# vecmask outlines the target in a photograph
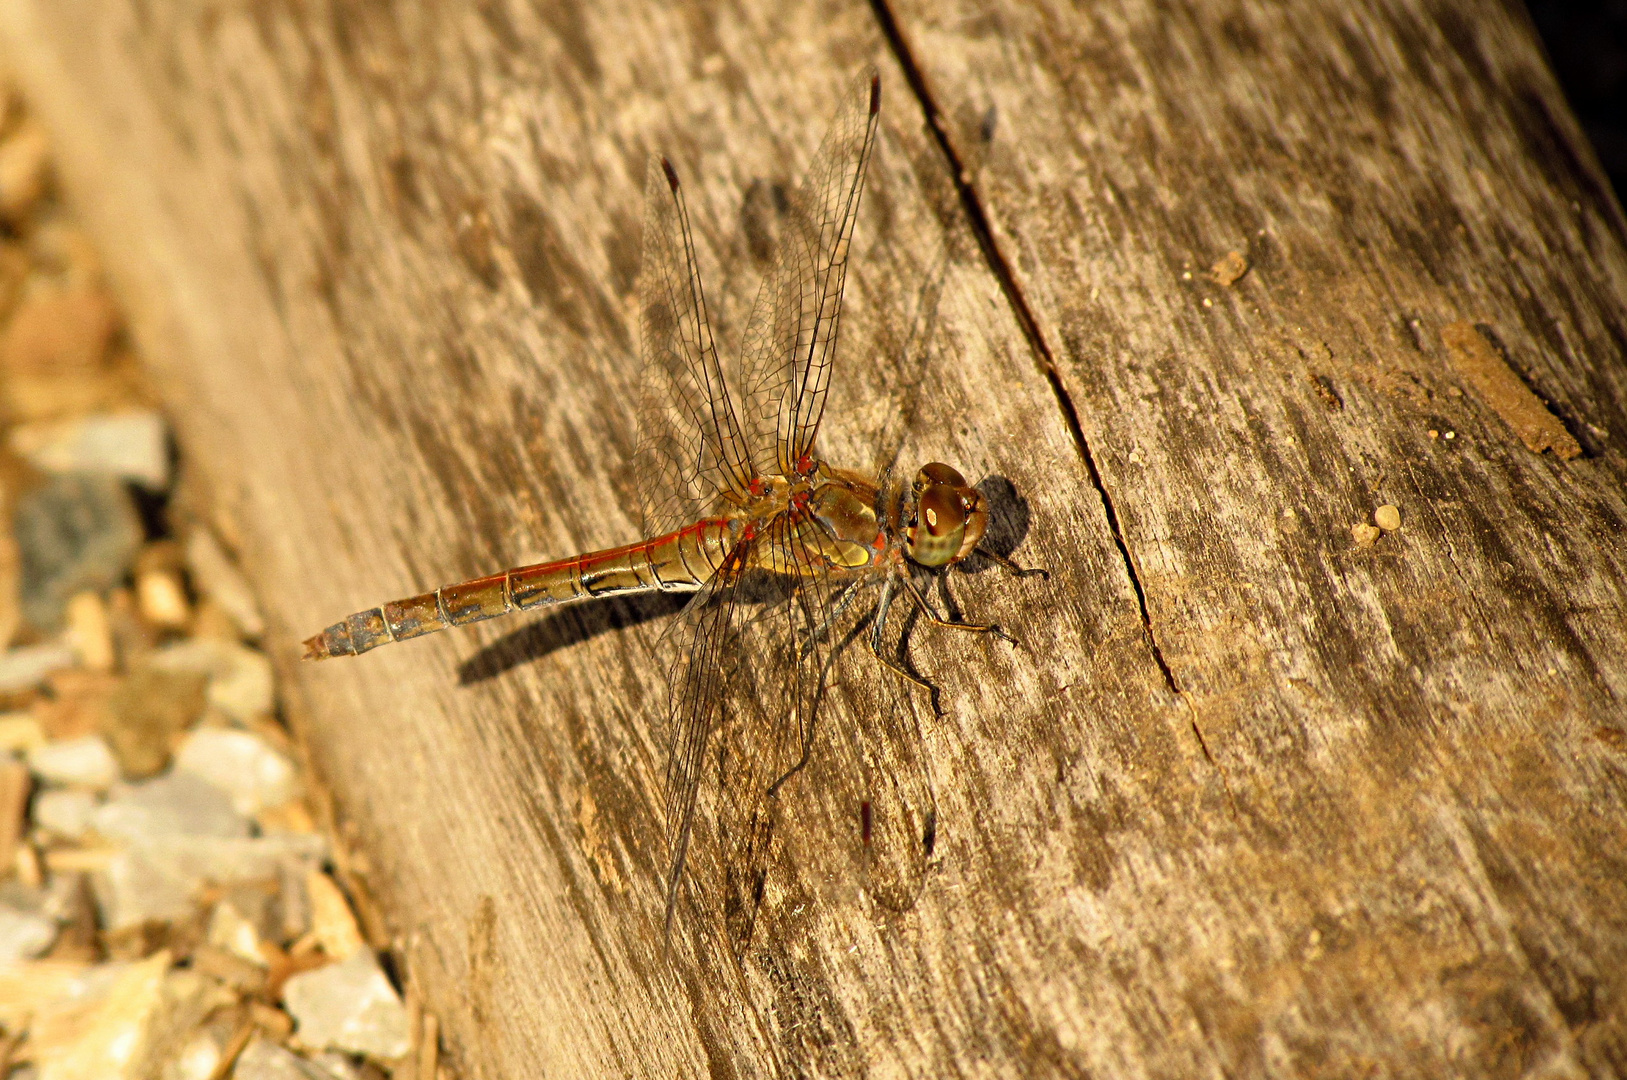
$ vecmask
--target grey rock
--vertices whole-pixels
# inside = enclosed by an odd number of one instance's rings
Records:
[[[283,805],[299,794],[296,770],[291,761],[258,736],[246,731],[204,727],[191,732],[176,754],[175,770],[193,774],[228,793],[238,813],[251,816],[263,810]]]
[[[257,1035],[239,1055],[232,1073],[233,1080],[331,1080],[332,1074],[275,1043]]]
[[[250,822],[235,810],[225,792],[190,773],[173,772],[141,783],[115,785],[106,802],[96,810],[93,821],[96,831],[108,839],[130,841],[182,836],[235,838],[248,836]]]
[[[123,482],[113,476],[70,472],[50,477],[45,483],[20,495],[13,517],[14,534],[19,548],[21,571],[21,606],[26,620],[42,630],[56,630],[62,625],[67,599],[81,590],[105,591],[124,577],[143,539],[143,528]]]
[[[295,975],[284,986],[284,1002],[296,1022],[296,1033],[303,1042],[314,1047],[362,1054],[385,1060],[401,1057],[411,1049],[407,1012],[370,951],[362,949],[343,962]]]
[[[152,920],[170,921],[188,918],[193,912],[196,897],[207,884],[229,888],[246,883],[279,879],[286,873],[305,873],[323,858],[326,848],[320,836],[282,835],[254,838],[199,836],[172,836],[131,843],[114,855],[106,868],[95,876],[94,886],[103,925],[110,931]]]

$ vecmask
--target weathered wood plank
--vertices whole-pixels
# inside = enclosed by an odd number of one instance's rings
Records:
[[[778,183],[801,170],[854,70],[880,63],[886,95],[824,446],[831,460],[864,468],[938,458],[1014,484],[1032,523],[1019,554],[1057,572],[1047,588],[977,573],[956,582],[966,608],[1020,629],[1019,652],[916,632],[913,656],[943,681],[947,717],[922,723],[940,836],[918,871],[877,866],[862,852],[850,751],[864,716],[834,715],[815,765],[786,793],[791,818],[752,951],[736,969],[707,912],[718,869],[704,842],[672,955],[661,955],[658,618],[628,607],[436,636],[297,675],[296,714],[409,972],[471,1075],[701,1073],[1105,1075],[1610,1073],[1625,1068],[1622,785],[1624,280],[1621,216],[1575,138],[1528,31],[1507,12],[1393,2],[1358,17],[1334,5],[954,9],[900,4],[894,41],[937,110],[968,187],[959,190],[872,8],[833,3],[778,13],[629,4],[614,11],[511,4],[143,5],[114,0],[5,0],[0,29],[60,142],[67,179],[89,208],[223,514],[235,518],[289,659],[295,641],[350,609],[508,565],[631,540],[633,286],[645,155],[662,148],[684,169],[725,342],[742,328]],[[1440,330],[1461,318],[1484,324],[1585,450],[1568,463],[1530,453],[1453,374]],[[1362,548],[1349,532],[1382,501],[1401,506],[1403,527]],[[1230,249],[1247,254],[1248,274],[1224,288],[1203,272]],[[986,213],[1007,283],[986,262],[967,203]]]

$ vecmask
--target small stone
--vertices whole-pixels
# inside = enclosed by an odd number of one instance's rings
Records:
[[[171,836],[133,843],[115,854],[94,880],[103,926],[112,931],[139,925],[151,920],[168,921],[187,919],[195,913],[197,899],[207,884],[227,887],[279,878],[284,872],[302,875],[325,854],[325,846],[319,837],[226,838],[203,836]]]
[[[139,575],[136,580],[138,608],[143,618],[151,625],[164,629],[176,629],[185,627],[190,617],[190,609],[184,588],[178,575],[170,571],[149,571]]]
[[[172,741],[203,713],[206,703],[207,676],[196,672],[166,670],[148,666],[135,671],[110,698],[108,706],[109,721],[104,733],[126,776],[136,780],[155,775],[168,766]]]
[[[39,721],[29,713],[19,711],[0,714],[0,754],[28,753],[45,741],[44,731]]]
[[[204,727],[192,732],[177,752],[175,766],[177,770],[191,772],[229,794],[234,808],[244,816],[253,816],[264,810],[287,803],[299,794],[296,771],[292,763],[258,736],[245,731]]]
[[[337,884],[326,873],[313,869],[306,877],[306,892],[310,903],[312,931],[325,954],[337,961],[344,961],[357,953],[365,950],[365,944],[347,900]]]
[[[1229,287],[1247,273],[1249,264],[1245,256],[1239,251],[1231,250],[1213,265],[1210,272],[1213,279],[1223,287]]]
[[[363,949],[343,962],[292,976],[284,986],[284,1001],[295,1020],[297,1037],[311,1047],[356,1053],[387,1060],[401,1057],[411,1049],[407,1012],[370,951]]]
[[[84,839],[90,831],[99,802],[91,792],[73,789],[48,789],[40,792],[34,797],[31,818],[36,827],[55,839],[77,842]]]
[[[118,763],[104,740],[96,734],[69,740],[48,742],[29,754],[29,769],[43,782],[62,786],[101,790],[110,787],[118,778]]]
[[[267,988],[267,972],[263,960],[250,961],[232,952],[210,943],[204,943],[194,947],[192,955],[193,969],[221,982],[239,994],[263,994]]]
[[[29,768],[21,762],[10,759],[0,759],[0,875],[16,864],[17,846],[25,832],[25,820],[32,784]]]
[[[257,638],[264,632],[264,622],[253,594],[244,578],[210,531],[200,526],[187,537],[185,552],[187,567],[199,592],[220,607],[235,622],[244,637]]]
[[[253,722],[271,712],[274,703],[272,671],[268,657],[252,649],[232,642],[192,639],[167,646],[154,653],[150,660],[152,666],[161,670],[199,672],[209,677],[207,697],[208,703],[240,722]]]
[[[50,162],[50,144],[44,128],[35,121],[25,120],[0,143],[0,217],[13,224],[21,222],[30,212],[45,192]]]
[[[83,590],[108,590],[124,576],[142,540],[143,528],[122,482],[112,477],[89,474],[62,474],[23,494],[18,500],[13,520],[21,560],[21,602],[24,618],[45,631],[61,627],[69,597]]]
[[[1442,437],[1446,440],[1454,440],[1456,436],[1456,432],[1450,430],[1443,433]]]
[[[173,961],[167,950],[161,950],[143,961],[124,965],[108,965],[110,978],[76,1001],[71,999],[37,1018],[30,1031],[29,1052],[43,1080],[134,1080],[155,1075],[210,1010],[233,1000],[228,993],[191,971],[169,971]]]
[[[1440,437],[1440,432],[1436,429],[1428,429],[1428,437],[1432,440],[1438,440]]]
[[[174,1060],[166,1064],[161,1080],[213,1080],[220,1064],[223,1048],[211,1032],[206,1029],[197,1032],[188,1040]]]
[[[0,692],[8,693],[31,688],[40,684],[53,672],[74,666],[79,660],[73,649],[61,644],[44,644],[11,649],[0,655]]]
[[[234,1080],[315,1080],[316,1074],[309,1070],[306,1061],[290,1051],[263,1037],[256,1035],[239,1055],[231,1075]]]
[[[155,411],[143,410],[75,418],[69,420],[23,424],[14,429],[10,438],[12,448],[36,467],[49,473],[85,473],[106,474],[133,481],[156,492],[167,488],[171,477],[167,429],[163,420]]]
[[[40,957],[49,950],[57,935],[57,927],[54,920],[41,914],[18,911],[6,906],[0,906],[0,966]]]
[[[98,834],[112,840],[141,841],[163,837],[194,836],[233,838],[249,836],[249,821],[232,808],[229,798],[224,792],[191,774],[176,772],[139,783],[116,785],[105,803],[97,809],[94,824]]]
[[[72,596],[66,605],[67,643],[77,652],[84,667],[97,672],[111,672],[116,664],[116,655],[111,624],[107,607],[98,594],[92,591],[82,591]]]
[[[1359,546],[1370,546],[1378,540],[1381,534],[1380,529],[1370,524],[1362,523],[1353,526],[1351,531],[1355,543]]]
[[[240,911],[239,905],[228,900],[219,901],[211,913],[205,936],[208,943],[231,954],[240,959],[264,968],[266,960],[260,949],[262,937],[256,920]]]
[[[1399,509],[1391,504],[1385,504],[1377,508],[1374,513],[1374,519],[1377,526],[1384,531],[1393,531],[1399,529],[1401,525],[1401,517]]]

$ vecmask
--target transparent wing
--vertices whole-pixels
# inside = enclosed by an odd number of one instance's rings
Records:
[[[782,791],[807,764],[815,746],[817,722],[830,681],[833,639],[839,617],[825,565],[800,539],[814,523],[794,510],[776,517],[764,541],[782,553],[794,573],[784,576],[782,590],[755,608],[742,628],[749,632],[742,654],[749,666],[734,679],[743,701],[736,720],[726,728],[718,805],[718,832],[722,865],[722,906],[726,933],[737,956],[750,944],[763,896],[773,844],[783,805]]]
[[[707,313],[685,200],[675,171],[663,157],[650,162],[646,187],[646,212],[638,293],[643,357],[639,409],[640,445],[634,462],[645,535],[659,535],[687,525],[709,511],[722,491],[744,496],[756,472],[722,372]]]
[[[746,439],[767,464],[766,449],[772,443],[778,472],[793,475],[798,462],[811,452],[824,407],[835,350],[850,247],[866,171],[878,126],[879,76],[870,70],[850,94],[810,166],[801,188],[790,200],[773,266],[759,291],[747,329],[742,359]]]
[[[749,942],[764,884],[779,809],[778,786],[800,770],[813,743],[815,724],[829,669],[831,628],[831,588],[823,564],[797,537],[812,523],[790,510],[774,518],[758,536],[732,551],[728,562],[682,614],[683,629],[667,646],[678,650],[671,681],[670,743],[666,793],[669,931],[694,837],[704,831],[697,819],[702,776],[715,768],[719,784],[715,828],[718,849],[697,862],[702,890],[720,906],[726,931],[738,952]],[[781,574],[743,570],[750,562],[749,545],[774,546],[792,572]]]

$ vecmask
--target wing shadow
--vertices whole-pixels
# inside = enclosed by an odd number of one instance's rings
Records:
[[[513,668],[542,658],[558,650],[570,647],[605,633],[637,625],[680,612],[692,597],[692,593],[655,593],[643,596],[602,599],[596,602],[575,605],[549,614],[487,645],[458,666],[459,685],[467,686],[495,677]]]

